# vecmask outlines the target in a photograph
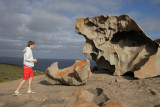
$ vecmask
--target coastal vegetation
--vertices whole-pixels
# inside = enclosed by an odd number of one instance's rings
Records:
[[[22,78],[23,78],[23,67],[21,66],[16,65],[12,64],[10,64],[0,63],[0,83],[3,82],[15,80]],[[41,75],[45,74],[44,73],[43,71],[39,70],[37,70],[33,69],[33,72],[34,76]]]

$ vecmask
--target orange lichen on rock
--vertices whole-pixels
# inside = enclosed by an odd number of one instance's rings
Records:
[[[76,90],[75,94],[74,92],[70,97],[69,95],[69,100],[70,100],[68,105],[65,107],[99,107],[99,106],[92,102],[93,98],[94,98],[94,94],[84,89],[80,88],[81,89]]]
[[[68,96],[68,100],[66,100],[68,103],[66,107],[127,107],[126,105],[118,101],[114,100],[109,100],[109,99],[105,93],[104,94],[103,89],[99,88],[95,88],[97,89],[93,88],[87,89],[80,88],[78,89],[70,96]]]
[[[105,102],[102,107],[126,107],[124,104],[118,101],[114,100],[110,100],[106,102]]]
[[[92,73],[91,72],[90,67],[90,63],[88,59],[84,59],[82,60],[78,60],[70,67],[63,69],[58,69],[58,63],[56,62],[52,64],[51,65],[51,66],[46,69],[46,81],[47,81],[52,84],[59,84],[74,85],[81,85],[85,84],[90,77]]]
[[[95,96],[92,92],[91,92],[85,89],[79,88],[81,89],[77,89],[70,97],[69,95],[69,102],[67,106],[65,107],[99,107],[95,102],[94,104]]]
[[[59,72],[61,71],[57,72],[58,73],[54,76],[57,78],[63,77],[66,76],[67,73],[65,72]]]

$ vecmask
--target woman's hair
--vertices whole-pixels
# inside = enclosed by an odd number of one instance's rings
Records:
[[[29,48],[31,44],[32,45],[36,43],[33,41],[28,41],[28,46]]]

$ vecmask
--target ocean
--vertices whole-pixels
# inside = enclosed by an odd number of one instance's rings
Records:
[[[45,71],[49,65],[50,66],[52,63],[57,62],[58,62],[58,66],[60,70],[61,69],[71,66],[75,63],[76,59],[43,59],[39,58],[41,59],[37,59],[38,61],[33,68],[34,69]],[[0,63],[14,64],[15,65],[23,66],[23,58],[15,57],[0,57]],[[97,64],[92,60],[90,60],[90,66],[91,68]]]

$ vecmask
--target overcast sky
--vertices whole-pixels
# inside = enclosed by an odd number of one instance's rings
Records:
[[[111,15],[111,16],[115,15],[128,14],[137,22],[147,35],[153,39],[160,38],[160,0],[0,0],[0,57],[4,56],[17,57],[23,57],[23,53],[22,51],[27,45],[27,41],[31,40],[35,41],[36,45],[33,51],[34,57],[39,58],[47,58],[70,59],[80,59],[85,58],[82,52],[83,46],[85,40],[83,36],[76,34],[75,29],[75,24],[76,18],[81,18],[92,17],[100,15]]]

